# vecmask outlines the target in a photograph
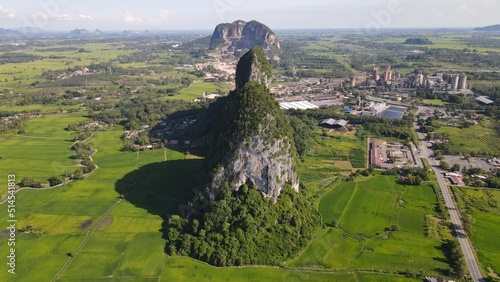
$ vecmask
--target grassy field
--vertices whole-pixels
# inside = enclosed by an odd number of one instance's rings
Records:
[[[23,51],[23,53],[39,56],[42,58],[32,62],[3,64],[0,76],[0,86],[3,90],[5,88],[18,89],[23,88],[36,81],[44,81],[39,77],[44,71],[65,69],[77,66],[86,66],[95,63],[106,62],[121,55],[127,55],[133,52],[129,50],[120,49],[122,46],[112,43],[95,43],[82,45],[77,43],[57,46],[60,48],[73,48],[73,50],[63,51],[56,51],[46,48],[34,48],[30,50]],[[85,49],[88,52],[77,52],[81,48]],[[23,79],[14,81],[14,77]]]
[[[75,154],[70,149],[73,132],[65,131],[64,128],[70,123],[85,120],[82,113],[50,115],[40,118],[34,118],[26,122],[25,134],[12,137],[8,139],[0,140],[0,156],[4,157],[0,161],[0,172],[15,174],[18,183],[22,178],[30,176],[43,183],[47,183],[49,178],[55,175],[59,175],[67,170],[73,171],[76,170],[77,161],[69,158]],[[7,187],[1,186],[0,195],[4,195]]]
[[[21,113],[35,113],[37,112],[41,114],[58,114],[70,110],[77,110],[82,109],[80,105],[61,106],[57,105],[47,105],[34,104],[30,105],[23,106],[9,105],[0,105],[0,113],[10,114]]]
[[[432,100],[426,99],[422,102],[426,105],[440,107],[444,107],[448,105],[450,103],[445,102],[441,100],[434,99]]]
[[[17,229],[30,224],[40,235],[21,233],[17,235],[18,246],[17,251],[22,262],[18,264],[16,278],[20,281],[50,281],[69,259],[67,253],[73,253],[74,257],[68,269],[61,274],[61,279],[94,279],[105,276],[145,278],[159,276],[165,265],[166,256],[163,251],[164,243],[160,230],[166,213],[178,210],[178,205],[193,196],[192,188],[196,179],[191,176],[200,169],[200,160],[185,160],[184,153],[168,150],[168,162],[163,162],[163,150],[134,153],[121,153],[121,131],[97,132],[90,140],[98,150],[93,159],[101,168],[82,181],[72,182],[63,187],[46,190],[25,190],[17,194],[16,211]],[[68,139],[71,133],[63,130],[70,121],[82,120],[82,115],[72,114],[59,116],[50,116],[31,121],[27,126],[26,135],[35,136],[43,142],[39,146],[45,148],[52,148],[47,144]],[[41,150],[40,162],[60,159],[64,162],[67,158],[66,154],[51,156],[56,151],[45,152]],[[17,158],[17,166],[9,165],[19,177],[23,172],[23,164],[29,160]],[[119,196],[128,192],[128,197],[111,210]],[[0,281],[11,281],[8,273],[4,270],[0,275]],[[56,143],[55,148],[65,150],[69,145]],[[2,236],[0,243],[6,245],[7,238]],[[6,256],[7,249],[2,247],[1,254]],[[6,213],[1,213],[0,218],[7,220]],[[83,243],[87,233],[91,234],[87,242]],[[1,145],[11,140],[1,140]],[[80,245],[81,252],[75,253]],[[180,170],[174,171],[174,166]]]
[[[500,276],[500,209],[497,205],[500,200],[500,191],[494,190],[486,190],[461,187],[453,187],[453,191],[455,195],[462,212],[469,213],[475,219],[474,228],[471,238],[472,243],[476,246],[479,259],[485,273],[489,273],[492,271]]]
[[[183,100],[190,101],[201,98],[204,92],[208,95],[214,93],[218,90],[222,91],[227,94],[230,88],[231,87],[224,88],[210,82],[195,82],[189,87],[182,90],[174,96],[169,96],[168,99],[179,99]]]
[[[302,174],[301,179],[307,184],[315,186],[318,182],[322,183],[324,179],[334,178],[337,173],[347,175],[358,169],[365,168],[366,162],[366,145],[353,134],[345,133],[326,133],[326,135],[318,132],[314,139],[313,145],[309,152],[308,156],[301,165]]]
[[[474,125],[467,128],[461,128],[445,126],[440,127],[437,131],[439,133],[444,133],[448,135],[450,140],[452,143],[450,151],[461,155],[465,154],[469,154],[472,152],[483,155],[496,155],[500,154],[500,139],[496,134],[496,130],[490,126]]]
[[[448,268],[443,255],[439,249],[441,241],[424,236],[425,215],[434,214],[433,207],[437,202],[437,198],[432,188],[428,186],[406,186],[397,184],[394,177],[386,176],[376,176],[369,178],[340,184],[322,198],[320,204],[320,211],[324,224],[330,224],[335,221],[339,228],[328,227],[317,232],[316,238],[300,256],[286,264],[291,267],[328,269],[337,270],[352,270],[375,269],[388,272],[395,271],[406,271],[421,272],[427,275],[442,275],[439,270]],[[399,231],[386,233],[384,229],[393,225],[397,225]]]
[[[324,281],[344,281],[348,282],[355,281],[363,282],[374,281],[385,281],[389,282],[404,281],[420,281],[422,280],[379,274],[375,274],[365,273],[361,274],[351,273],[339,273],[317,270],[302,271],[293,269],[255,267],[231,268],[215,268],[206,264],[187,258],[171,258],[167,260],[167,267],[168,271],[164,271],[161,277],[162,281],[273,281],[294,282],[311,281],[309,282]]]

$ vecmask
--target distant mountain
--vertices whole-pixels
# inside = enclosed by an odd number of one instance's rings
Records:
[[[70,33],[73,35],[83,35],[88,34],[88,31],[85,29],[74,29],[73,31],[72,29]]]
[[[6,29],[0,28],[0,37],[7,37],[9,38],[22,37],[22,33],[18,31],[9,29]]]
[[[280,45],[276,33],[272,31],[269,27],[259,22],[253,20],[249,22],[239,20],[232,23],[224,23],[217,25],[213,33],[210,43],[210,49],[222,49],[229,53],[233,53],[235,56],[240,57],[255,46],[261,46],[269,59],[279,60],[279,55]]]
[[[496,24],[498,25],[492,25],[484,27],[479,27],[474,29],[474,31],[500,31],[500,24]]]
[[[36,27],[28,26],[23,26],[25,27],[16,28],[12,30],[18,31],[24,34],[31,34],[40,33],[44,32],[40,29]]]

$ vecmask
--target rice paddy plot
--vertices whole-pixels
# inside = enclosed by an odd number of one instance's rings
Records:
[[[43,214],[33,213],[26,217],[18,219],[18,226],[32,226],[36,230],[49,234],[74,234],[79,233],[85,230],[85,223],[96,220],[96,218],[91,216],[77,216],[61,215]]]
[[[87,205],[88,201],[82,200],[74,200],[70,201],[66,200],[58,200],[50,201],[45,205],[36,210],[37,214],[55,215],[76,216],[91,216],[96,217],[103,214],[115,201],[108,199],[103,199],[99,200],[97,199],[93,201],[94,205]]]
[[[362,243],[351,236],[336,228],[328,228],[316,236],[316,239],[312,241],[308,247],[296,258],[290,261],[286,265],[289,267],[314,268],[337,269],[348,269],[352,260],[358,255]]]
[[[105,232],[114,233],[123,233],[152,232],[158,232],[162,227],[163,219],[155,219],[143,218],[120,216],[112,216],[112,223],[108,226],[103,227],[98,229]]]
[[[72,182],[61,188],[57,196],[54,200],[59,201],[66,201],[71,202],[75,201],[79,202],[83,201],[84,202],[88,201],[88,199],[92,199],[100,204],[102,203],[105,206],[109,207],[114,201],[118,196],[114,188],[114,181],[109,181],[95,180],[94,174],[92,177],[88,176],[85,181],[76,181]],[[102,170],[99,170],[94,173],[95,174],[101,174]],[[95,207],[91,209],[96,209]]]
[[[321,198],[320,203],[320,212],[324,223],[328,224],[337,223],[341,228],[328,228],[323,232],[319,232],[307,248],[296,258],[286,263],[289,267],[312,268],[339,270],[363,270],[374,269],[390,272],[404,272],[408,270],[427,274],[432,276],[440,274],[438,269],[448,269],[444,256],[440,249],[441,240],[424,237],[425,215],[434,215],[434,207],[437,202],[437,198],[431,186],[406,186],[397,184],[395,177],[378,175],[373,177],[359,179],[354,182],[347,182],[339,184]],[[386,228],[398,227],[398,232],[387,232]],[[365,278],[369,281],[385,281],[375,277]],[[395,282],[402,278],[393,277]]]
[[[39,277],[53,277],[61,266],[67,261],[68,257],[66,253],[74,251],[83,238],[81,235],[55,234],[57,235],[38,235],[21,233],[16,236],[17,243],[16,246],[16,255],[18,262],[23,262],[16,265],[16,273],[15,277],[20,281],[48,281],[51,279],[45,280],[41,280],[35,278]],[[12,281],[12,275],[5,271],[0,271],[0,281]],[[1,248],[0,255],[5,258],[8,254],[8,248]],[[1,245],[7,246],[7,238],[0,238]]]
[[[70,265],[66,270],[61,276],[61,278],[76,278],[95,279],[101,277],[108,277],[113,275],[119,263],[122,256],[121,254],[109,253],[102,253],[98,254],[79,254],[74,257]]]
[[[27,281],[25,282],[34,281],[50,281],[56,274],[58,268],[66,263],[68,256],[64,254],[48,254],[41,260],[33,265],[29,266],[26,272],[19,272],[15,274],[20,278],[15,280],[11,280],[11,277],[5,279],[8,279],[3,281]],[[1,274],[0,279],[2,279]]]
[[[165,266],[166,255],[163,250],[165,246],[165,241],[161,238],[162,234],[158,232],[153,232],[151,233],[138,233],[128,244],[120,264],[116,272],[115,277],[152,277],[159,276],[162,270]]]
[[[352,197],[355,192],[356,182],[345,182],[340,184],[327,194],[321,198],[320,203],[319,209],[322,216],[323,223],[327,224],[331,224],[335,221],[339,222],[343,213]]]
[[[83,248],[81,249],[80,254],[91,253],[123,253],[125,250],[128,244],[134,237],[136,233],[116,233],[94,232]]]
[[[359,273],[357,277],[359,282],[413,282],[420,282],[423,280],[421,279],[404,277],[400,276],[389,276],[381,274],[360,273]]]
[[[496,275],[500,275],[500,208],[497,203],[500,199],[500,191],[485,189],[476,189],[468,187],[453,187],[453,192],[463,213],[468,213],[474,220],[472,234],[469,234],[471,241],[476,248],[481,265],[485,273],[493,272]]]
[[[233,281],[237,282],[256,281],[275,281],[298,282],[306,281],[310,282],[335,281],[357,281],[355,274],[340,274],[324,273],[311,271],[289,270],[276,267],[251,267],[217,268],[209,265],[189,258],[177,257],[167,258],[166,268],[162,273],[160,281],[177,281],[181,282],[186,281]]]
[[[489,267],[493,269],[495,273],[500,274],[500,215],[483,212],[475,211],[471,215],[475,220],[474,227],[475,231],[472,235],[472,241],[478,250],[480,260],[485,270]]]
[[[360,182],[354,198],[346,208],[345,213],[340,223],[340,226],[356,234],[362,234],[369,237],[381,232],[387,227],[397,224],[396,208],[399,195],[393,193],[389,190],[391,185],[386,183],[382,183],[383,178],[378,177],[373,180],[368,182]],[[389,181],[395,181],[392,177]]]
[[[439,269],[449,269],[448,263],[442,262],[446,259],[440,250],[441,242],[430,239],[426,239],[420,235],[415,235],[408,233],[398,232],[400,233],[393,233],[389,239],[379,237],[366,244],[360,255],[351,263],[351,267],[357,269],[378,269],[388,271],[404,271],[410,269],[416,272],[421,271],[427,275],[432,275],[440,276]]]

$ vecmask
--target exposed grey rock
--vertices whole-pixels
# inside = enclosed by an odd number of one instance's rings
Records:
[[[222,49],[239,57],[255,46],[261,46],[269,59],[280,60],[277,51],[281,48],[276,34],[268,27],[260,22],[254,21],[247,22],[240,20],[231,23],[225,23],[217,25],[212,36],[210,44],[210,49]]]

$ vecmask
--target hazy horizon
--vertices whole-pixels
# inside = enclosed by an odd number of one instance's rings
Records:
[[[122,1],[114,0],[104,1],[88,0],[84,2],[74,2],[70,0],[26,0],[13,3],[0,3],[0,28],[36,27],[46,31],[66,31],[78,28],[90,30],[100,29],[109,31],[130,30],[153,30],[168,31],[197,30],[204,31],[212,30],[217,24],[241,19],[246,21],[257,20],[276,30],[295,29],[367,29],[371,30],[392,29],[469,28],[491,25],[500,23],[496,12],[500,9],[500,1],[488,0],[431,1],[427,0],[340,0],[333,3],[326,0],[277,0],[273,1],[255,0],[250,1],[234,0],[202,0],[182,1],[176,0],[167,2],[154,0],[136,1],[126,0]]]

